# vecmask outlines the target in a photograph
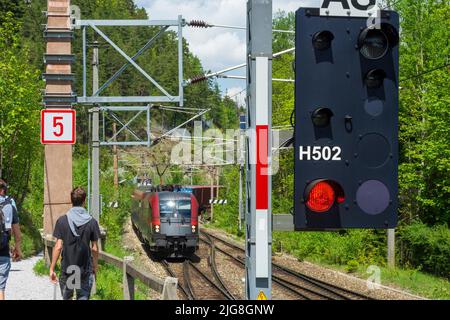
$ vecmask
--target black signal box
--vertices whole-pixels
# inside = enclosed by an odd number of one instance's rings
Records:
[[[321,16],[318,8],[300,8],[296,14],[296,34],[295,171],[294,213],[296,230],[323,230],[353,228],[384,229],[396,227],[398,206],[398,132],[399,16],[395,11],[382,11],[380,16],[371,20],[359,17],[343,17]]]

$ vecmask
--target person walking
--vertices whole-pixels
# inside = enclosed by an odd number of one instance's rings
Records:
[[[85,209],[86,193],[82,188],[78,187],[71,192],[71,200],[73,207],[63,216],[58,219],[56,223],[53,236],[57,239],[56,244],[53,250],[51,267],[50,268],[50,280],[55,284],[59,281],[54,269],[62,253],[61,268],[61,273],[59,279],[60,289],[64,300],[72,300],[76,292],[76,300],[89,300],[93,284],[98,267],[98,260],[99,250],[98,241],[100,237],[100,231],[98,223]]]
[[[21,245],[21,234],[16,203],[11,197],[7,196],[8,186],[4,180],[0,179],[0,300],[5,300],[5,291],[8,278],[11,267],[11,258],[12,256],[13,261],[18,261],[22,258]],[[10,250],[9,243],[11,239],[11,235],[14,235],[15,245],[11,255]]]

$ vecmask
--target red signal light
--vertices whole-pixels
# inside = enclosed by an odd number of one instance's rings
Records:
[[[332,185],[326,181],[322,181],[315,184],[309,192],[307,202],[306,204],[310,210],[316,212],[321,213],[329,211],[336,201],[336,197],[334,189]]]
[[[332,208],[335,203],[340,204],[345,203],[345,194],[340,184],[334,181],[328,180],[317,180],[309,185],[306,190],[306,196],[307,200],[306,204],[309,209],[314,212],[321,213],[327,212]]]

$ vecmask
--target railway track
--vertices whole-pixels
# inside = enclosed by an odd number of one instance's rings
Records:
[[[315,299],[324,300],[372,300],[373,298],[357,292],[347,289],[316,279],[312,277],[295,271],[275,263],[273,263],[273,274],[272,281],[278,286],[301,299],[308,300]],[[243,268],[245,265],[245,258],[240,255],[245,255],[245,250],[238,246],[212,234],[206,232],[202,229],[202,234],[206,236],[200,240],[208,243],[213,240],[224,245],[224,247],[215,245],[215,249],[230,258]]]
[[[192,292],[189,288],[186,288],[184,282],[183,284],[179,282],[178,284],[178,288],[187,300],[195,300],[195,297]],[[162,260],[164,261],[161,261],[162,266],[164,267],[166,271],[171,277],[180,279],[176,273],[171,267],[167,260]]]
[[[207,272],[199,266],[189,260],[186,260],[181,263],[172,263],[166,260],[161,261],[161,263],[170,276],[179,279],[179,289],[183,296],[188,300],[201,300],[205,299],[212,300],[216,299],[219,300],[235,300],[235,298],[225,285],[217,271],[215,263],[210,264],[211,272]],[[212,272],[213,278],[208,274]]]
[[[213,274],[217,281],[220,285],[228,299],[229,300],[236,300],[236,298],[228,287],[218,271],[216,263],[216,248],[211,238],[209,238],[210,254],[209,263],[211,267]],[[210,236],[206,235],[207,239]]]

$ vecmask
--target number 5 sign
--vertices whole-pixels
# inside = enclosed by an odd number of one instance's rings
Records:
[[[75,144],[76,140],[76,111],[67,109],[63,110],[50,109],[46,109],[41,111],[41,144]]]

